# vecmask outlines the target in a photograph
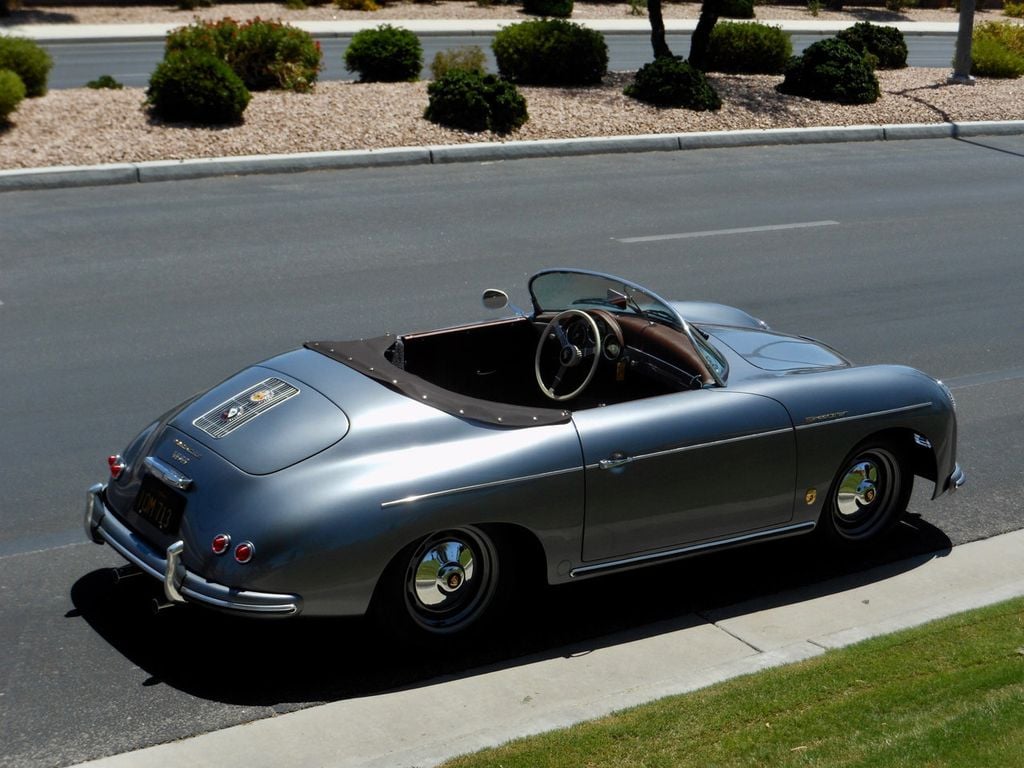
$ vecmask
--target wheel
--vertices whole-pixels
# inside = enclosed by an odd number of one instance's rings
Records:
[[[462,632],[481,617],[493,600],[498,582],[498,558],[496,548],[487,534],[477,528],[468,527],[438,532],[422,540],[401,563],[401,591],[403,616],[417,628],[431,635],[448,635]]]
[[[579,395],[592,379],[600,361],[601,349],[601,338],[600,331],[594,318],[584,311],[570,309],[561,312],[552,318],[540,336],[535,355],[535,374],[538,385],[545,396],[554,401],[566,401]],[[559,395],[555,390],[561,385],[566,374],[577,369],[582,373],[582,381],[570,391]],[[557,370],[548,385],[543,368],[554,368],[548,360],[556,355]],[[550,343],[553,339],[558,342],[557,352],[553,355],[546,350],[553,349]],[[589,364],[584,361],[591,357]],[[578,381],[580,376],[573,376]]]
[[[907,506],[913,488],[913,475],[905,471],[897,452],[885,444],[872,444],[857,448],[841,466],[833,482],[824,514],[825,530],[835,542],[848,547],[858,547],[878,539],[893,526]]]

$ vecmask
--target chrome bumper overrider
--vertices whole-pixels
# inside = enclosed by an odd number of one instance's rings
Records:
[[[958,463],[954,465],[954,469],[947,481],[946,487],[950,491],[955,491],[964,485],[966,481],[966,474]]]
[[[117,519],[106,506],[103,496],[105,485],[97,484],[88,489],[84,521],[86,533],[91,541],[99,544],[108,543],[126,559],[163,584],[165,596],[173,603],[197,602],[222,610],[262,616],[282,616],[298,614],[302,600],[296,595],[268,593],[239,590],[208,581],[188,571],[183,562],[184,544],[180,540],[171,544],[164,553],[155,549]]]

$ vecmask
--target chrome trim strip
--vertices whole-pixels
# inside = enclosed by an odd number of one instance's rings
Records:
[[[490,488],[522,482],[541,479],[581,471],[582,467],[573,467],[565,469],[552,471],[526,476],[488,482],[421,494],[414,494],[402,498],[381,503],[381,509],[386,509],[397,506],[416,502],[437,497]]]
[[[649,553],[607,562],[577,567],[568,573],[571,578],[590,573],[621,568],[636,564],[665,560],[718,548],[770,538],[812,529],[817,525],[814,521],[800,523],[762,531],[681,547],[661,552]]]
[[[186,490],[192,485],[192,479],[171,467],[156,457],[150,456],[146,456],[143,461],[144,466],[156,477],[169,486],[179,490]]]
[[[880,411],[838,418],[833,420],[818,421],[813,423],[801,424],[795,427],[796,430],[801,430],[840,423],[889,415],[917,410],[933,406],[931,401]]]
[[[628,457],[628,461],[636,461],[695,450],[723,445],[760,438],[790,433],[794,430],[791,426],[785,428],[750,434],[703,443],[672,448],[654,452]],[[586,469],[606,469],[602,465],[605,460],[586,465]]]

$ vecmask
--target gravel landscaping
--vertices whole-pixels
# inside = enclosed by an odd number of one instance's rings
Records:
[[[435,2],[390,2],[374,12],[340,10],[330,2],[299,11],[286,9],[282,3],[245,3],[219,2],[212,7],[185,11],[174,8],[172,1],[164,5],[31,6],[31,2],[4,22],[12,24],[37,23],[189,23],[193,18],[218,19],[227,15],[239,19],[256,17],[281,19],[285,21],[312,20],[364,20],[374,24],[400,19],[505,19],[526,18],[516,5],[479,6],[474,0],[439,0]],[[947,8],[909,8],[899,12],[888,11],[883,6],[860,7],[850,4],[844,12],[832,12],[822,8],[814,17],[804,5],[780,5],[759,2],[756,6],[757,19],[785,20],[798,19],[806,20],[933,21],[956,22],[958,17],[951,1]],[[633,13],[628,2],[589,3],[575,1],[572,19],[644,18]],[[697,19],[700,3],[663,3],[663,14],[666,19]],[[985,9],[977,12],[978,20],[1005,19],[998,11]]]
[[[145,112],[143,89],[93,90],[85,88],[53,91],[41,98],[25,100],[11,118],[11,125],[0,131],[0,169],[242,155],[465,143],[469,142],[647,134],[735,129],[1024,119],[1024,80],[980,80],[974,87],[946,85],[949,69],[912,68],[877,72],[883,94],[875,105],[839,106],[781,94],[775,90],[781,76],[710,76],[725,105],[719,112],[695,112],[679,109],[656,109],[622,95],[632,73],[612,73],[597,87],[565,89],[522,87],[531,119],[511,137],[465,133],[436,126],[421,117],[427,104],[426,83],[370,84],[323,82],[310,94],[254,93],[242,125],[212,129],[159,123]],[[408,19],[413,11],[434,10],[435,5],[400,5]],[[468,11],[484,10],[471,3],[448,3]],[[237,10],[269,6],[230,6],[236,19],[244,16]],[[83,16],[95,9],[74,9]],[[165,13],[165,9],[151,8],[147,11]],[[224,6],[213,17],[224,16]]]

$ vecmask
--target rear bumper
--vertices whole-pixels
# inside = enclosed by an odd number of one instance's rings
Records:
[[[84,521],[86,532],[90,540],[98,544],[107,543],[127,560],[149,575],[163,583],[166,597],[172,602],[196,602],[223,611],[263,617],[297,615],[301,610],[301,598],[296,595],[258,592],[234,589],[205,579],[188,571],[183,562],[184,546],[181,541],[174,542],[164,553],[155,549],[116,518],[106,505],[104,498],[105,485],[97,484],[88,489]]]

